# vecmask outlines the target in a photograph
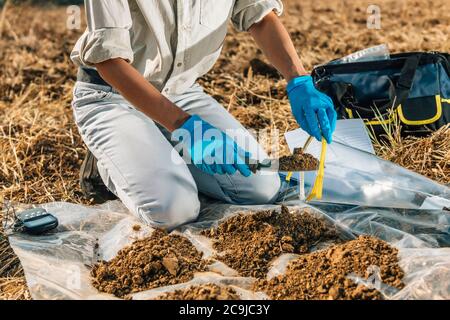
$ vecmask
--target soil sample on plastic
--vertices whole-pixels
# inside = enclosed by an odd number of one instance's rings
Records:
[[[202,234],[213,240],[213,247],[219,252],[215,258],[223,262],[240,273],[240,275],[261,278],[265,277],[269,269],[272,260],[284,253],[307,253],[315,244],[332,239],[338,241],[338,236],[334,229],[326,224],[324,220],[315,217],[306,211],[293,213],[289,212],[288,208],[283,206],[281,212],[274,210],[261,211],[251,214],[239,214],[228,219],[221,223],[215,228],[202,231]]]
[[[279,171],[311,171],[319,169],[319,161],[315,157],[308,153],[304,153],[302,148],[296,148],[293,154],[288,156],[284,156],[279,159]]]
[[[148,290],[154,288],[186,282],[192,279],[196,272],[205,271],[207,263],[202,257],[202,253],[197,250],[188,239],[182,236],[174,234],[169,234],[165,231],[161,230],[155,230],[150,237],[136,241],[132,244],[119,251],[116,257],[107,262],[103,261],[93,267],[91,274],[94,287],[103,292],[113,294],[118,297],[124,297],[128,294]]]
[[[206,284],[200,285],[192,286],[188,288],[174,291],[175,292],[170,292],[157,297],[156,300],[240,300],[239,296],[234,289],[226,286],[221,286],[214,284]]]
[[[327,249],[303,255],[289,264],[285,274],[275,277],[270,280],[259,280],[255,283],[254,290],[266,292],[272,299],[303,300],[311,299],[316,300],[335,299],[344,300],[377,300],[382,299],[381,293],[376,290],[354,282],[346,277],[351,274],[366,279],[370,277],[370,266],[377,266],[379,270],[379,276],[382,282],[392,287],[399,289],[404,287],[402,280],[404,273],[398,263],[398,250],[381,240],[368,236],[360,236],[358,239],[332,246]],[[373,275],[376,279],[377,275]]]

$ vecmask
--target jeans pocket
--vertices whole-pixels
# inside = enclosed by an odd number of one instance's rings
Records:
[[[75,121],[79,127],[81,127],[90,114],[96,113],[100,106],[105,104],[113,96],[113,92],[103,90],[99,89],[82,87],[75,87],[73,95],[72,107]]]
[[[73,95],[73,100],[72,104],[74,108],[79,108],[109,99],[113,95],[113,91],[106,91],[99,89],[80,87],[75,87]]]

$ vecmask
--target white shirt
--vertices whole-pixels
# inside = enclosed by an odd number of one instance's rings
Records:
[[[77,42],[70,57],[78,66],[89,66],[113,58],[122,58],[128,61],[151,83],[165,95],[182,94],[186,89],[193,85],[196,80],[210,70],[219,57],[226,34],[229,21],[240,31],[247,31],[251,25],[262,20],[264,16],[274,10],[279,16],[284,8],[281,0],[85,0],[88,28]]]

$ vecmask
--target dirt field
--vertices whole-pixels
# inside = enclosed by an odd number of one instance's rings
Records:
[[[0,17],[0,202],[8,200],[23,203],[40,203],[59,200],[80,203],[88,203],[81,195],[77,179],[85,148],[73,123],[70,102],[76,71],[69,59],[70,50],[82,30],[67,30],[65,8],[47,8],[9,7],[5,14]],[[285,0],[286,11],[283,18],[308,70],[315,65],[372,45],[388,43],[392,52],[420,50],[450,51],[450,15],[445,0],[428,1],[424,0],[378,0],[382,16],[382,30],[366,29],[367,7],[374,1],[356,0],[333,0],[323,1],[301,0]],[[221,58],[212,71],[201,80],[207,91],[217,99],[247,127],[258,129],[278,129],[281,135],[287,130],[296,128],[284,90],[285,81],[255,65],[249,73],[249,63],[253,58],[264,59],[248,35],[230,30]],[[376,147],[380,155],[443,183],[450,183],[450,128],[423,140],[391,138],[391,145]],[[0,299],[29,299],[19,262],[11,251],[5,238],[0,231]],[[282,145],[282,152],[286,153],[286,146]]]

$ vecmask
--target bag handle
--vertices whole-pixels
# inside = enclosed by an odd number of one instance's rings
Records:
[[[399,78],[396,84],[391,81],[389,90],[390,92],[390,101],[384,105],[378,108],[381,114],[391,108],[395,108],[404,103],[407,99],[411,90],[418,65],[419,65],[422,54],[421,53],[407,57],[400,73]],[[351,92],[353,88],[351,84],[342,82],[335,82],[331,84],[336,95],[337,100],[342,104],[354,109],[372,113],[372,108],[363,107],[358,105],[357,101],[354,101],[354,94]]]
[[[397,107],[402,104],[406,101],[410,93],[413,83],[414,79],[422,54],[419,54],[411,56],[407,58],[403,67],[401,71],[400,76],[394,89],[395,95],[394,97],[391,97],[391,107]]]

